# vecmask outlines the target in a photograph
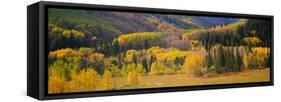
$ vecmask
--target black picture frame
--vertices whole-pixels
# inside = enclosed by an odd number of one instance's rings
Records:
[[[27,58],[28,62],[27,67],[27,95],[35,98],[41,100],[51,99],[72,98],[90,97],[103,96],[117,95],[138,94],[150,93],[169,92],[182,91],[201,90],[212,89],[235,88],[245,87],[262,86],[273,86],[274,82],[274,71],[273,73],[274,65],[274,46],[273,42],[274,30],[274,23],[273,16],[269,15],[240,14],[234,13],[209,12],[201,11],[194,11],[180,10],[166,9],[150,8],[132,7],[101,5],[85,4],[73,3],[51,2],[45,1],[41,1],[30,5],[27,8],[27,24],[28,28],[27,33]],[[188,86],[180,87],[158,88],[139,89],[121,90],[108,91],[90,92],[71,93],[53,94],[47,94],[47,83],[48,77],[46,73],[48,72],[47,63],[48,58],[47,49],[48,44],[47,41],[47,27],[48,8],[61,8],[82,9],[93,10],[114,11],[139,12],[163,14],[185,15],[208,16],[222,17],[239,18],[243,18],[258,19],[269,20],[271,24],[270,26],[271,30],[271,41],[270,60],[271,64],[270,75],[270,82],[260,82],[248,83],[230,84],[210,85]]]

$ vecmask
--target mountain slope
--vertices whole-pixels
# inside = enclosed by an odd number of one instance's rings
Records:
[[[118,12],[112,12],[88,10],[58,9],[49,9],[49,20],[57,23],[58,21],[64,23],[59,24],[58,25],[64,28],[74,28],[78,29],[86,25],[93,27],[96,30],[92,33],[101,34],[109,33],[113,36],[117,36],[120,34],[124,34],[138,32],[142,32],[146,31],[147,32],[158,31],[167,32],[176,31],[180,31],[193,28],[198,28],[209,27],[222,24],[227,24],[232,23],[238,21],[238,19],[212,17],[192,16],[172,15],[141,13]],[[64,27],[67,24],[62,24],[67,23],[74,26],[71,26]]]

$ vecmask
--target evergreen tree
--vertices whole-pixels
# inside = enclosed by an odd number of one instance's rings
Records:
[[[213,65],[213,60],[211,54],[208,52],[206,56],[206,64],[208,69],[212,67],[211,66]]]
[[[242,62],[242,58],[237,47],[236,48],[235,52],[236,51],[235,55],[236,53],[236,58],[235,62],[237,63],[235,63],[237,71],[241,71],[241,69],[242,65],[241,67]]]
[[[142,65],[144,68],[146,72],[148,72],[149,68],[148,69],[149,66],[146,56],[145,56],[142,61]]]

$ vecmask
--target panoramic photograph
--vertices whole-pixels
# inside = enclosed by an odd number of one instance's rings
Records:
[[[203,16],[166,14],[127,12],[103,11],[76,9],[48,8],[48,62],[48,94],[72,93],[106,91],[154,88],[175,87],[191,86],[212,85],[245,83],[266,82],[270,82],[270,70],[271,62],[270,58],[271,34],[270,21],[259,19]]]

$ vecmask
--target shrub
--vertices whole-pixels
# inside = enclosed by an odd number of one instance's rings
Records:
[[[151,67],[150,72],[152,75],[159,75],[164,74],[165,65],[163,63],[159,62],[156,62],[152,63]]]
[[[60,77],[56,76],[51,76],[53,77],[49,77],[48,82],[48,93],[59,93],[64,92],[64,87],[66,82],[65,78]]]
[[[82,69],[78,75],[74,76],[73,77],[72,79],[69,83],[69,85],[67,89],[68,92],[76,92],[91,91],[95,90],[98,86],[99,76],[97,72],[92,68],[85,68],[87,69]]]
[[[136,71],[142,75],[144,75],[146,72],[144,68],[141,64],[137,64]]]
[[[183,66],[186,72],[186,74],[190,74],[189,75],[197,77],[202,76],[202,71],[200,71],[204,68],[205,62],[205,52],[203,49],[202,51],[194,52],[190,52],[190,54],[185,60],[185,62]]]

